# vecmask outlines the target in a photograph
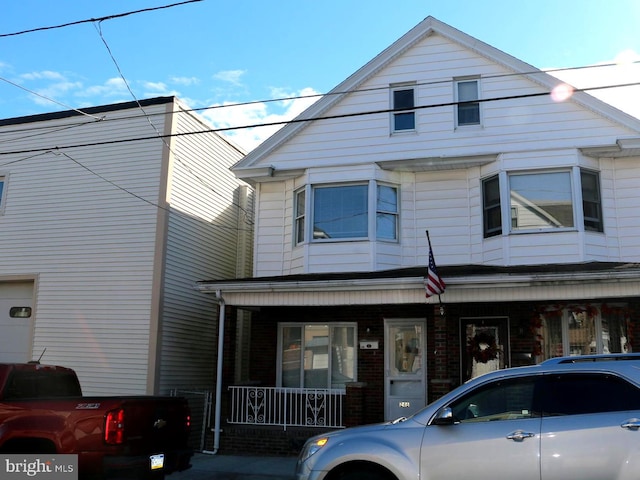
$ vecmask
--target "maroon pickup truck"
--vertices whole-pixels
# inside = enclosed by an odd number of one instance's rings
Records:
[[[187,402],[184,398],[155,396],[83,397],[76,373],[70,368],[29,363],[25,364],[0,364],[0,454],[76,454],[78,458],[78,470],[81,478],[163,478],[165,474],[189,468],[193,451],[187,447],[190,427],[190,414]]]

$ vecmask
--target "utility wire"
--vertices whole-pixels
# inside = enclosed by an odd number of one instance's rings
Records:
[[[170,213],[174,213],[187,219],[192,217],[178,210],[163,206],[149,200],[119,185],[93,170],[66,153],[49,150],[42,154],[53,154],[57,156],[63,156],[101,180],[109,184],[131,196],[146,203],[151,206],[166,211]],[[230,227],[213,223],[209,223],[214,227],[234,231],[248,231],[248,230],[235,227]]]
[[[291,120],[286,120],[245,125],[225,127],[161,135],[162,138],[177,137],[210,133],[218,133],[237,130],[280,125],[346,118],[388,113],[399,113],[405,111],[414,111],[435,108],[483,103],[541,97],[550,95],[550,91],[526,94],[487,98],[464,102],[448,102],[418,106],[412,108],[402,109],[387,108],[383,109],[308,118],[298,117]],[[56,146],[55,150],[64,149],[108,145],[156,139],[156,136],[108,140],[106,141],[60,146]],[[611,88],[617,88],[633,86],[640,86],[640,82],[585,88],[581,89],[573,89],[572,92],[583,92]],[[21,154],[38,152],[53,149],[49,147],[5,152],[0,152],[0,155]]]
[[[27,88],[21,85],[11,81],[3,77],[0,77],[0,80],[25,91],[31,94],[39,97],[56,104],[64,107],[68,109],[89,117],[94,119],[98,121],[103,119],[87,113],[86,113],[79,109],[72,107],[34,91]]]
[[[79,24],[97,22],[119,18],[135,14],[152,11],[170,8],[181,5],[203,1],[204,0],[187,0],[182,2],[161,6],[148,8],[117,14],[101,17],[82,20],[67,23],[53,26],[40,27],[11,33],[0,34],[0,38],[21,35],[41,31],[61,28]]]
[[[110,57],[116,68],[119,75],[123,81],[142,114],[156,134],[157,138],[161,140],[164,146],[185,169],[188,173],[213,194],[225,199],[225,197],[215,189],[199,175],[187,164],[182,160],[181,155],[176,154],[167,140],[157,128],[134,93],[125,77],[123,72],[102,32],[101,22],[96,22],[94,25]],[[231,203],[245,214],[245,222],[250,214],[240,205],[233,202]]]
[[[368,88],[340,91],[333,91],[325,93],[317,93],[305,95],[292,96],[232,103],[185,109],[176,111],[156,113],[152,116],[169,115],[181,112],[199,112],[259,104],[265,104],[289,101],[355,93],[364,93],[372,91],[387,90],[393,88],[389,86],[381,86]],[[586,69],[620,66],[617,62],[598,65],[569,67],[546,70],[535,70],[524,72],[489,75],[480,77],[482,79],[491,79],[525,75],[531,75],[552,72],[574,71]],[[450,79],[425,82],[419,82],[412,85],[423,86],[438,85],[448,83],[452,83],[456,80]],[[142,115],[129,115],[116,118],[101,118],[100,120],[107,122],[139,118]],[[40,129],[47,129],[51,127],[45,126],[11,130],[13,132],[28,131]],[[619,85],[606,86],[587,88],[582,89],[582,91],[592,90],[602,88],[615,88]],[[628,63],[629,64],[640,64],[640,60]],[[559,77],[557,81],[562,81]],[[0,77],[0,80],[6,80]],[[80,110],[74,110],[82,113]],[[54,102],[55,100],[47,99]],[[15,86],[22,88],[18,85]]]

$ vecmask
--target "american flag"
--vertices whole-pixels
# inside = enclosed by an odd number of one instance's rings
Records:
[[[439,295],[444,293],[446,287],[444,282],[440,276],[438,275],[431,246],[429,246],[429,259],[427,271],[427,274],[424,280],[425,289],[427,298],[434,295]]]

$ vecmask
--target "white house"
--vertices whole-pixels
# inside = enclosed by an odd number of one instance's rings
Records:
[[[550,94],[561,81],[434,18],[428,17],[235,165],[232,172],[256,187],[254,278],[201,281],[199,291],[216,294],[226,304],[226,312],[252,311],[250,343],[250,384],[232,388],[228,418],[232,424],[276,424],[326,426],[372,422],[407,415],[468,378],[489,370],[537,362],[552,356],[596,352],[624,352],[640,345],[637,331],[640,309],[640,121],[578,90],[567,101],[555,101]],[[252,399],[272,392],[285,398],[284,387],[308,391],[323,387],[328,398],[343,395],[337,419],[325,407],[309,407],[300,418],[279,419],[274,408],[243,416],[247,404],[256,411],[264,407]],[[424,277],[427,271],[429,248],[427,230],[445,292],[425,299]],[[222,358],[233,367],[234,351]],[[230,440],[235,427],[224,426]]]
[[[0,362],[23,362],[42,358],[41,362],[72,367],[78,371],[85,394],[125,394],[168,393],[171,388],[212,388],[215,371],[216,319],[213,300],[194,291],[193,284],[201,278],[227,278],[251,272],[252,190],[228,170],[245,153],[219,135],[172,96],[134,102],[0,120]]]

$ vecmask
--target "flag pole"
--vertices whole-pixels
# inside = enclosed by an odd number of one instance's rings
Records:
[[[432,247],[430,239],[429,230],[425,230],[425,231],[428,242],[429,252],[433,252]],[[438,296],[439,304],[441,307],[442,310],[441,294],[439,292]]]

